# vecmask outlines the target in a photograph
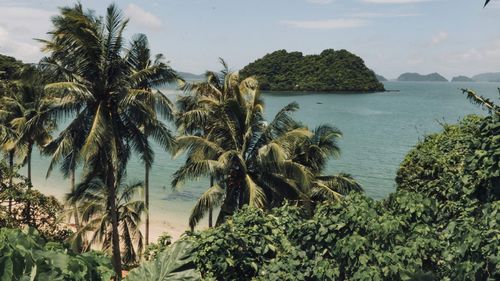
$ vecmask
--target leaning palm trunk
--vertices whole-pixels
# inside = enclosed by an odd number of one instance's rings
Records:
[[[149,226],[150,222],[149,217],[149,169],[148,165],[145,165],[145,179],[144,183],[145,191],[145,202],[146,210],[145,229],[145,244],[146,246],[149,245]]]
[[[9,156],[9,189],[12,190],[13,188],[13,183],[14,165],[14,156],[15,152],[13,149],[8,152]],[[12,207],[13,201],[12,197],[9,197],[8,208],[9,217],[11,214],[12,216]]]
[[[31,190],[32,186],[32,162],[31,164],[32,149],[33,145],[29,144],[27,155],[27,170],[28,186],[28,190]],[[27,201],[26,212],[26,219],[28,224],[32,223],[31,222],[31,201],[29,200]]]

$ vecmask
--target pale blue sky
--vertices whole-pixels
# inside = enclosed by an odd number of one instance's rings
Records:
[[[404,71],[428,73],[437,71],[449,78],[458,74],[472,75],[481,72],[500,71],[500,0],[492,0],[491,6],[482,9],[483,0],[245,0],[149,0],[145,1],[131,0],[117,1],[95,0],[81,0],[84,6],[103,14],[107,5],[113,2],[123,9],[130,20],[127,36],[140,32],[147,34],[155,52],[163,52],[176,70],[201,73],[208,69],[219,69],[217,58],[223,56],[235,70],[268,53],[278,49],[301,51],[306,54],[318,53],[327,48],[340,49],[344,48],[361,56],[370,68],[389,78],[394,78]],[[37,44],[32,38],[43,38],[51,26],[49,17],[56,13],[59,6],[72,5],[75,1],[53,0],[0,0],[0,53],[14,56],[27,62],[37,61],[42,55]]]

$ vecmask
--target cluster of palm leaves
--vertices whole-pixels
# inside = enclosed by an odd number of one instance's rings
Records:
[[[193,228],[207,212],[210,220],[214,208],[220,209],[216,224],[221,224],[238,209],[246,205],[267,209],[282,204],[285,199],[304,206],[310,210],[316,202],[323,200],[335,200],[352,190],[361,190],[360,186],[349,175],[343,174],[328,176],[323,175],[328,159],[340,154],[336,141],[341,135],[340,131],[328,125],[321,125],[312,131],[292,118],[290,114],[298,109],[298,104],[292,103],[281,109],[270,123],[264,119],[264,104],[258,89],[258,83],[254,78],[240,79],[238,73],[230,71],[222,60],[224,70],[220,73],[206,72],[206,81],[184,85],[183,90],[187,93],[178,98],[178,115],[176,120],[181,136],[177,138],[178,151],[187,153],[185,164],[175,172],[172,186],[177,189],[184,181],[205,177],[211,178],[211,185],[198,200],[192,212],[189,224]]]

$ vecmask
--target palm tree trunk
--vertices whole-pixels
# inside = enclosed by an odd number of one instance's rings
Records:
[[[31,160],[33,145],[30,144],[28,148],[27,161],[27,169],[28,187],[28,191],[31,191],[32,185],[32,169],[31,164],[32,166]],[[26,214],[26,219],[28,224],[32,223],[31,220],[31,201],[29,200],[27,201]]]
[[[213,207],[211,206],[210,205],[209,209],[208,224],[209,228],[212,228],[213,226]],[[211,188],[214,184],[214,179],[211,175],[210,180],[210,186]]]
[[[109,213],[111,218],[112,230],[112,261],[116,276],[114,280],[121,280],[122,275],[121,274],[122,272],[120,247],[118,223],[118,213],[116,203],[116,189],[117,185],[115,175],[115,169],[112,164],[108,164],[107,176],[108,198],[108,203]]]
[[[27,172],[28,184],[28,188],[31,189],[32,185],[32,166],[31,159],[33,146],[31,145],[29,145],[27,157]]]
[[[226,196],[222,205],[216,222],[216,226],[220,225],[225,222],[227,218],[233,215],[238,208],[239,192],[239,185],[238,181],[240,181],[239,174],[233,173],[228,181],[226,185]]]
[[[74,209],[74,216],[76,232],[80,234],[80,226],[79,215],[77,206],[77,202],[72,206]],[[72,167],[70,172],[70,176],[71,190],[73,193],[76,189],[75,178],[75,167]],[[83,247],[83,240],[81,236],[78,240],[79,240],[77,247],[77,252],[81,252]]]
[[[9,156],[9,188],[12,193],[13,186],[13,182],[14,164],[14,150],[11,150],[8,152]],[[9,216],[13,215],[12,214],[12,207],[13,201],[12,196],[9,196],[8,208]]]
[[[145,204],[146,208],[145,233],[145,245],[148,246],[149,244],[149,223],[150,225],[149,214],[150,210],[149,205],[149,169],[148,165],[145,165],[145,179],[144,183],[145,187]]]

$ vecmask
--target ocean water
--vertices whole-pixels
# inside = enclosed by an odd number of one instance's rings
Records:
[[[408,151],[425,135],[439,131],[442,123],[455,123],[467,114],[486,114],[481,109],[467,101],[460,88],[469,88],[496,101],[499,97],[498,90],[500,83],[469,83],[385,82],[386,89],[400,91],[363,94],[340,94],[305,92],[285,92],[263,93],[266,109],[266,115],[269,119],[288,103],[295,101],[300,105],[300,110],[294,114],[295,118],[312,128],[321,124],[331,124],[339,128],[343,133],[343,137],[339,142],[342,153],[340,158],[329,162],[327,172],[332,173],[344,172],[353,175],[362,185],[369,196],[378,199],[383,198],[395,190],[394,178],[399,165]],[[164,231],[179,235],[182,230],[187,229],[187,219],[196,199],[209,186],[206,179],[188,183],[178,192],[171,192],[170,183],[172,174],[181,165],[183,158],[174,159],[167,153],[157,148],[155,161],[151,174],[151,213],[153,238]],[[45,176],[48,160],[35,153],[33,161],[33,185],[43,192],[62,199],[69,190],[69,182],[56,172],[46,180]],[[141,180],[144,175],[144,167],[134,158],[128,166],[128,180]],[[178,93],[173,89],[164,92],[173,99]]]

